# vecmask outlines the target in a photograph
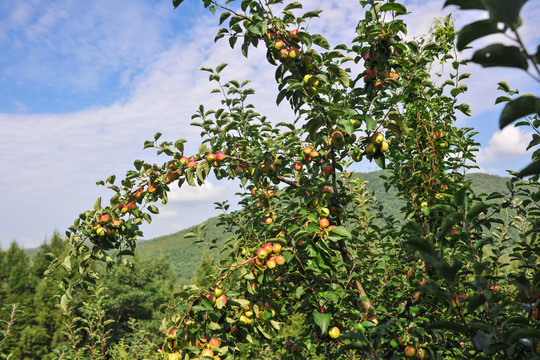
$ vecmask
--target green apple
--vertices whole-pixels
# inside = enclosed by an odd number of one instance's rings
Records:
[[[328,331],[328,335],[333,339],[335,339],[339,338],[340,334],[340,329],[338,327],[334,326]]]

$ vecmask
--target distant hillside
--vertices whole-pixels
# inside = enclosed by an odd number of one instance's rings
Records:
[[[209,247],[204,244],[193,244],[191,238],[185,239],[184,235],[194,230],[198,227],[196,226],[168,235],[145,241],[139,241],[137,255],[145,258],[167,256],[179,280],[187,282],[193,279],[196,274],[196,270],[201,263],[201,259],[204,251]],[[380,179],[380,175],[384,174],[384,171],[376,171],[378,172],[360,173],[357,175],[364,181],[368,181],[368,189],[375,192],[375,197],[384,204],[391,214],[395,216],[399,215],[400,208],[404,205],[403,202],[396,198],[395,193],[392,189],[386,192],[384,188],[384,180]],[[505,184],[510,178],[478,173],[467,175],[467,178],[473,181],[472,189],[477,193],[490,193],[496,191],[504,192],[508,191]],[[207,225],[204,230],[207,234],[209,239],[214,238],[220,239],[221,244],[225,239],[225,235],[221,229],[217,228],[217,218],[211,218],[206,221]],[[208,252],[214,259],[219,257],[218,251],[214,249]]]

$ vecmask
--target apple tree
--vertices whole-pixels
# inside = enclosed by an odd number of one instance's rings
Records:
[[[321,11],[304,11],[301,1],[266,0],[220,1],[203,0],[204,6],[220,17],[216,40],[224,38],[247,57],[252,46],[265,46],[268,63],[274,65],[278,90],[277,103],[289,103],[297,117],[275,124],[257,111],[250,101],[254,95],[248,81],[223,80],[224,64],[205,69],[222,99],[220,109],[199,108],[192,118],[201,130],[202,143],[195,154],[184,153],[185,140],[162,141],[160,132],[144,144],[169,160],[154,164],[136,160],[134,166],[118,184],[114,175],[99,183],[115,192],[106,206],[99,199],[93,209],[81,214],[67,232],[71,253],[52,264],[80,273],[70,281],[60,304],[65,307],[71,295],[69,288],[94,280],[90,265],[97,262],[130,264],[142,224],[159,211],[154,202],[167,203],[167,194],[172,186],[200,186],[211,173],[218,179],[238,179],[242,195],[240,211],[229,212],[227,203],[217,205],[224,211],[219,223],[229,235],[210,287],[184,286],[168,306],[178,311],[167,323],[161,353],[168,359],[209,359],[258,358],[264,350],[281,359],[397,359],[416,356],[421,359],[503,358],[520,359],[536,356],[540,326],[538,319],[540,274],[537,268],[539,247],[534,217],[538,209],[537,182],[522,203],[504,194],[491,195],[501,202],[474,193],[463,173],[474,165],[474,129],[454,126],[459,113],[470,115],[469,106],[460,100],[467,88],[463,64],[455,47],[456,34],[450,17],[438,21],[429,35],[412,41],[403,40],[408,29],[402,18],[408,10],[396,1],[359,1],[359,22],[349,44],[331,45],[323,35],[310,32],[309,25]],[[373,162],[388,170],[384,186],[394,188],[407,204],[398,220],[389,215],[350,168],[354,162]],[[302,331],[287,339],[281,332],[295,313],[303,316]],[[498,215],[508,207],[516,211],[516,221],[503,222]],[[190,235],[196,242],[209,242],[202,226]],[[443,63],[452,65],[449,75],[433,70]],[[513,227],[518,236],[508,237],[509,227]]]

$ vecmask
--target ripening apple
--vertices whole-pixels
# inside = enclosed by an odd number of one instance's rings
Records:
[[[436,131],[435,134],[436,138],[442,138],[443,136],[443,131]]]
[[[274,163],[270,163],[265,166],[265,168],[266,172],[271,175],[272,175],[276,173],[276,167]]]
[[[302,150],[305,156],[306,155],[310,155],[313,149],[313,147],[309,146],[307,147],[306,147]]]
[[[327,228],[330,225],[329,222],[328,218],[323,218],[319,219],[319,224],[320,228],[325,229],[323,228]]]
[[[294,170],[299,171],[301,171],[303,167],[302,163],[297,161],[293,165]]]
[[[206,357],[212,358],[214,357],[214,353],[212,349],[207,348],[202,351],[201,355],[204,359]]]
[[[265,221],[265,222],[267,225],[271,225],[273,223],[273,219],[271,217],[267,217]]]
[[[220,340],[216,338],[212,338],[211,340],[210,338],[209,344],[210,348],[215,350],[215,349],[219,348],[220,344]]]
[[[316,158],[319,157],[320,154],[319,153],[317,150],[312,150],[310,154],[311,159],[312,158]]]
[[[119,226],[121,225],[121,221],[120,219],[116,219],[114,220],[110,223],[114,226]]]
[[[382,143],[384,140],[384,135],[378,131],[371,136],[373,143],[378,144],[382,144]]]
[[[192,159],[192,160],[189,161],[188,166],[189,167],[193,168],[197,167],[197,163],[196,161]]]
[[[182,156],[179,161],[179,164],[183,165],[187,165],[189,163],[189,159],[187,157],[183,156]]]
[[[339,338],[340,334],[340,329],[338,327],[334,326],[328,331],[328,335],[333,339],[335,339]]]
[[[425,359],[427,355],[426,354],[425,350],[423,348],[419,348],[417,352],[417,354],[416,354],[419,359]]]
[[[154,185],[150,185],[148,188],[148,192],[150,193],[154,193],[156,191],[156,187]]]
[[[290,34],[293,39],[298,33],[299,31],[298,29],[294,29],[290,31]]]
[[[290,48],[288,52],[288,57],[292,58],[293,59],[297,58],[300,52],[300,50],[298,48],[294,47],[292,48]]]
[[[404,351],[406,356],[409,357],[413,357],[416,353],[416,352],[415,348],[411,346],[407,346]]]
[[[215,154],[211,153],[208,153],[206,157],[208,161],[212,161],[215,160],[216,156],[215,158]]]
[[[170,353],[168,356],[168,360],[180,360],[181,358],[181,357],[180,353],[176,352],[174,353]]]
[[[277,50],[281,50],[285,46],[285,42],[284,44],[283,40],[277,40],[275,43],[275,47]]]
[[[280,53],[281,58],[287,58],[289,55],[289,50],[287,49],[282,49],[281,48]]]
[[[332,176],[333,170],[333,166],[329,165],[328,165],[324,167],[322,172],[324,176],[329,177],[331,174]]]
[[[259,248],[257,252],[257,255],[258,259],[263,260],[267,258],[268,254],[267,250],[263,248]]]
[[[278,255],[275,257],[275,261],[277,265],[283,265],[286,261],[286,260],[283,255]]]
[[[109,220],[109,214],[105,214],[101,216],[100,216],[98,220],[101,224],[104,224],[108,222]]]
[[[235,169],[235,173],[238,174],[244,171],[244,168],[240,166],[237,166]]]
[[[208,293],[204,295],[213,305],[216,301],[216,297],[212,293]]]
[[[274,258],[269,258],[271,259],[267,260],[266,264],[269,269],[274,269],[276,266],[276,262]]]
[[[217,161],[223,161],[226,157],[225,153],[221,152],[217,152],[219,153],[216,153],[215,158]]]
[[[389,148],[389,143],[385,140],[380,144],[380,148],[381,152],[386,152]]]
[[[227,299],[226,295],[223,294],[216,299],[216,303],[218,303],[218,302],[224,305],[226,305],[227,301]]]
[[[280,253],[282,249],[282,245],[279,243],[274,243],[272,247],[272,251],[274,254],[278,254]]]
[[[217,297],[221,296],[223,292],[221,288],[219,287],[215,287],[213,288],[214,294]]]

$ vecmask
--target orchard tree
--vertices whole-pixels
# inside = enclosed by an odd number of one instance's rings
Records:
[[[269,348],[280,359],[396,359],[412,357],[423,359],[520,359],[536,357],[539,335],[538,308],[540,288],[538,229],[535,223],[538,212],[538,192],[530,191],[521,204],[512,198],[496,204],[472,192],[463,172],[474,166],[475,134],[470,128],[455,128],[458,113],[470,115],[470,107],[458,99],[468,88],[455,45],[456,36],[451,17],[437,21],[429,35],[413,41],[404,41],[407,29],[402,17],[408,10],[396,1],[359,1],[358,10],[364,12],[349,43],[331,46],[323,35],[309,32],[309,23],[316,20],[321,11],[303,11],[301,2],[275,0],[203,1],[205,7],[220,18],[216,39],[225,38],[247,57],[251,46],[265,46],[268,62],[274,66],[278,89],[277,103],[288,102],[297,117],[274,125],[249,102],[254,93],[248,81],[222,80],[223,64],[205,69],[222,98],[220,109],[206,109],[202,104],[192,118],[204,139],[196,154],[184,153],[184,138],[174,142],[160,141],[160,132],[143,145],[169,157],[165,163],[151,164],[139,160],[118,185],[114,175],[99,183],[115,192],[105,207],[99,198],[93,209],[81,214],[66,233],[72,250],[52,264],[80,274],[70,282],[60,304],[65,308],[71,299],[71,288],[95,279],[90,265],[97,261],[130,264],[142,224],[159,211],[154,202],[166,203],[170,186],[200,186],[212,172],[217,179],[238,179],[242,189],[241,210],[229,213],[227,204],[217,205],[224,211],[219,223],[228,234],[223,256],[210,280],[211,286],[183,286],[170,306],[177,311],[164,328],[163,357],[170,359],[211,359],[256,358]],[[403,222],[388,216],[349,169],[352,162],[373,162],[389,170],[384,186],[395,188],[406,203]],[[519,235],[513,240],[504,235],[516,222],[506,223],[495,217],[503,208],[512,206],[519,212]],[[294,314],[301,314],[305,320],[300,334],[288,340],[280,332]],[[434,64],[452,64],[450,75],[434,74]],[[188,236],[205,242],[203,226]],[[76,258],[78,269],[71,269]]]

